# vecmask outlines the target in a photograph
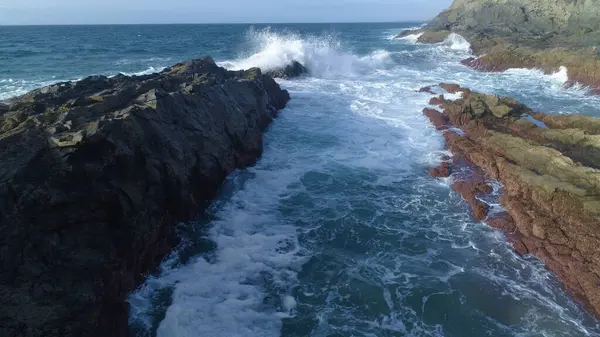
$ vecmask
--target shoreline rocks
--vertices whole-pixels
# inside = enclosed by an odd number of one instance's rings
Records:
[[[275,78],[289,79],[309,74],[309,71],[304,65],[297,61],[292,61],[292,63],[287,65],[284,67],[266,71],[265,75]]]
[[[513,99],[478,93],[453,85],[439,85],[462,93],[462,98],[452,101],[441,96],[432,98],[430,104],[440,107],[444,112],[425,108],[424,113],[438,130],[444,131],[447,148],[453,153],[449,169],[452,173],[453,187],[471,206],[474,217],[504,231],[519,253],[536,255],[556,275],[570,293],[592,313],[600,317],[600,201],[600,166],[596,154],[600,146],[600,119],[577,115],[549,115],[537,113]],[[499,181],[505,187],[499,201],[506,211],[490,215],[479,197],[490,193],[489,180]],[[460,133],[454,132],[455,128],[461,129]]]
[[[89,77],[74,83],[60,83],[36,90],[11,100],[0,116],[0,229],[3,234],[0,238],[0,335],[9,337],[34,336],[112,336],[128,336],[128,309],[124,298],[154,270],[177,243],[174,226],[201,213],[228,174],[236,169],[254,164],[262,152],[262,133],[291,97],[270,77],[265,75],[257,68],[241,71],[228,71],[217,66],[211,58],[206,57],[177,64],[159,73],[141,76]]]
[[[578,82],[590,87],[592,93],[600,94],[600,26],[600,2],[589,1],[549,0],[454,0],[451,6],[439,14],[424,28],[410,32],[410,34],[422,33],[422,36],[446,36],[451,32],[463,35],[471,45],[472,51],[477,57],[465,60],[461,63],[480,71],[503,71],[510,68],[536,68],[548,73],[554,73],[562,66],[567,67],[570,83]],[[440,39],[419,38],[420,43],[439,43]],[[403,31],[399,36],[409,33]]]

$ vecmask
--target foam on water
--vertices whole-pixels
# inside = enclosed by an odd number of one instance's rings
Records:
[[[448,37],[442,42],[442,45],[447,46],[451,49],[454,50],[466,52],[470,52],[471,47],[469,42],[462,36],[458,34],[454,33],[450,33]]]
[[[559,70],[556,72],[550,75],[551,78],[562,85],[564,85],[569,80],[568,75],[568,69],[564,66],[560,66]]]
[[[424,34],[422,33],[418,33],[414,34],[410,34],[403,37],[397,38],[395,39],[400,40],[405,40],[411,43],[417,43],[418,39]]]
[[[294,61],[298,61],[308,68],[312,76],[326,78],[341,76],[347,77],[360,76],[366,72],[385,67],[392,64],[390,53],[384,50],[379,50],[362,57],[343,51],[339,41],[334,35],[303,37],[291,32],[286,34],[276,33],[269,29],[251,30],[247,33],[251,51],[249,56],[243,56],[237,60],[220,62],[220,65],[233,70],[247,69],[253,67],[258,67],[264,70],[269,70],[284,67]]]
[[[147,75],[159,72],[165,69],[167,67],[157,67],[151,66],[146,69],[141,71],[135,72],[122,72],[122,74],[129,76],[138,76]]]
[[[49,80],[21,80],[9,78],[10,79],[0,79],[0,100],[8,99],[12,97],[22,95],[32,90],[55,83],[60,81],[55,79]]]
[[[51,79],[27,80],[16,80],[11,78],[7,79],[0,79],[0,100],[8,99],[17,96],[22,95],[32,90],[42,87],[51,85],[60,82],[75,82],[81,80],[81,78],[61,79],[54,77]],[[120,72],[126,75],[131,76],[135,75],[140,76],[159,72],[166,68],[165,66],[150,66],[144,70],[135,72]],[[114,71],[106,75],[111,77],[116,75],[119,71]]]

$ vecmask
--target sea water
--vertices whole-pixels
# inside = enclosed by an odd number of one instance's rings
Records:
[[[75,80],[94,74],[138,74],[154,72],[185,59],[209,54],[222,66],[234,70],[258,66],[266,70],[297,60],[310,68],[310,75],[278,82],[291,93],[292,99],[266,133],[264,155],[254,167],[232,173],[204,217],[179,226],[182,243],[162,264],[160,270],[129,296],[131,328],[134,336],[184,337],[357,336],[474,336],[600,336],[598,321],[590,316],[565,293],[553,275],[535,258],[517,256],[501,233],[470,217],[467,205],[450,188],[451,179],[429,178],[427,169],[446,153],[442,137],[421,113],[431,95],[417,92],[420,87],[451,81],[476,90],[514,97],[538,111],[559,114],[581,113],[599,116],[600,98],[588,95],[585,86],[565,88],[566,68],[549,75],[537,70],[511,69],[502,73],[478,73],[460,64],[460,60],[470,56],[470,46],[461,36],[452,35],[441,44],[419,45],[416,36],[392,39],[402,30],[419,24],[394,23],[382,24],[204,25],[124,26],[0,27],[0,100],[58,81]]]

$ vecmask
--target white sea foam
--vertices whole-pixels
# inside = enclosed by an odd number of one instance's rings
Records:
[[[415,43],[417,43],[418,39],[423,35],[422,31],[421,33],[411,34],[401,37],[395,39],[400,40],[404,40],[414,44]]]
[[[161,277],[151,282],[156,288],[173,287],[172,303],[157,331],[159,337],[211,336],[276,336],[280,328],[282,317],[289,317],[297,305],[289,289],[294,283],[296,271],[302,261],[294,227],[286,225],[278,218],[276,208],[279,194],[285,193],[287,185],[297,180],[295,169],[272,171],[259,167],[253,171],[257,176],[247,184],[246,189],[238,191],[217,215],[217,219],[211,223],[210,237],[218,246],[213,258],[201,257],[194,259],[185,266],[164,271]],[[146,315],[151,303],[147,300],[156,290],[149,291],[134,293],[130,302],[136,313],[132,320],[148,321]],[[265,291],[273,292],[280,300],[270,306],[264,303]],[[279,179],[272,179],[271,174],[277,174]]]
[[[463,92],[461,91],[457,91],[459,92],[451,93],[444,93],[444,98],[446,99],[453,100],[457,100],[462,98],[463,96]]]
[[[155,67],[151,66],[146,69],[142,71],[136,72],[123,72],[124,75],[133,76],[138,76],[147,75],[159,72],[165,69],[167,67]]]
[[[559,70],[556,72],[550,75],[550,78],[560,84],[563,85],[569,81],[568,74],[568,69],[564,66],[560,66]]]
[[[367,71],[372,71],[392,64],[391,54],[383,49],[362,57],[343,51],[340,43],[334,35],[303,37],[293,33],[275,33],[269,29],[259,30],[252,30],[247,34],[250,46],[250,55],[242,57],[236,60],[220,62],[221,65],[229,69],[237,70],[258,67],[264,70],[269,70],[283,67],[296,60],[308,68],[312,76],[321,77],[331,77],[342,76],[346,77],[362,75]]]
[[[466,52],[470,52],[471,47],[469,42],[462,36],[458,34],[454,33],[450,33],[449,35],[442,43],[443,46],[446,46],[453,50],[461,51]]]

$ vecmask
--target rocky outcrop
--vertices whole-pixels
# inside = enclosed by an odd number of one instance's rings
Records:
[[[428,24],[427,28],[434,31],[449,30],[469,36],[481,35],[499,37],[505,37],[513,41],[537,37],[553,44],[559,44],[565,42],[572,46],[585,47],[590,37],[599,37],[600,29],[600,5],[597,1],[591,0],[576,1],[566,0],[455,0],[449,8],[441,13]],[[572,36],[576,41],[567,41],[566,36]]]
[[[418,35],[417,42],[422,43],[441,43],[449,36],[450,32],[446,30],[435,31],[431,30],[413,29],[403,31],[394,38],[398,39],[406,37],[410,35]]]
[[[441,13],[420,31],[424,36],[446,35],[450,32],[461,34],[470,42],[474,53],[482,56],[475,59],[465,60],[465,64],[482,71],[501,71],[511,68],[538,68],[550,73],[557,71],[560,66],[567,66],[569,79],[591,86],[593,90],[600,92],[600,6],[600,2],[593,0],[572,1],[567,0],[455,0],[449,8]],[[431,42],[441,42],[434,38]],[[420,42],[427,42],[425,38]]]
[[[257,68],[234,72],[218,67],[212,59],[207,57],[174,65],[159,73],[142,76],[90,77],[75,83],[61,83],[36,90],[10,101],[0,116],[0,266],[0,337],[35,336],[124,336],[128,334],[126,296],[155,268],[176,243],[175,224],[203,211],[204,204],[212,198],[227,175],[235,169],[253,164],[262,152],[262,133],[289,99],[288,93]]]
[[[600,119],[584,116],[548,115],[537,113],[513,99],[478,93],[459,87],[444,85],[462,93],[462,98],[452,101],[440,96],[430,102],[444,110],[426,109],[424,113],[438,129],[443,131],[448,148],[453,154],[449,170],[452,174],[453,186],[471,205],[475,217],[505,231],[519,253],[536,255],[555,273],[569,291],[593,313],[600,316],[600,163],[598,153],[600,146]],[[499,201],[506,211],[491,215],[480,199],[492,190],[488,185],[489,180],[497,180],[505,187]]]
[[[272,77],[277,78],[287,79],[309,74],[309,71],[304,65],[297,61],[292,61],[292,63],[287,65],[284,67],[266,71],[265,74]]]

